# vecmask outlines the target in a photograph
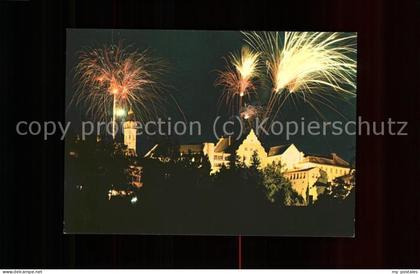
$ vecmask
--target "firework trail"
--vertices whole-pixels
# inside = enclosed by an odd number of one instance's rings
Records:
[[[245,120],[251,121],[258,117],[260,118],[262,117],[260,117],[263,112],[263,107],[255,105],[245,105],[245,106],[241,108],[240,115],[240,117],[244,119]]]
[[[322,116],[315,106],[317,102],[335,110],[331,101],[328,97],[354,96],[356,88],[356,73],[357,63],[355,59],[356,53],[356,35],[351,34],[318,32],[285,32],[281,35],[277,32],[243,32],[246,42],[255,50],[260,52],[267,66],[267,72],[273,87],[271,96],[268,103],[266,116],[274,119],[278,111],[289,97],[297,96],[301,97]],[[273,116],[273,108],[277,106],[277,110]]]
[[[260,68],[259,59],[260,53],[251,50],[246,46],[242,48],[240,55],[231,53],[226,60],[226,71],[220,71],[215,84],[223,87],[224,91],[220,98],[219,102],[227,105],[232,113],[239,111],[242,106],[243,97],[245,96],[249,97],[256,87],[254,82],[258,79],[260,72]]]
[[[150,58],[147,51],[140,52],[121,47],[121,45],[106,45],[101,48],[91,49],[80,52],[78,65],[76,67],[76,77],[78,80],[78,86],[75,94],[71,100],[77,104],[84,104],[87,108],[87,113],[95,119],[105,121],[112,115],[112,121],[115,122],[115,117],[119,109],[127,110],[131,108],[137,113],[142,121],[156,117],[161,110],[160,106],[164,96],[160,86],[157,81],[157,77],[163,72],[163,66],[161,61]],[[115,137],[115,133],[113,128],[113,137]]]

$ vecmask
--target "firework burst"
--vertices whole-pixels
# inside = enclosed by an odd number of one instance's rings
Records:
[[[245,120],[251,121],[258,117],[260,118],[262,117],[260,117],[263,112],[263,108],[261,106],[251,105],[247,105],[242,108],[241,109],[240,113],[240,117],[244,119]]]
[[[91,49],[80,52],[79,58],[79,62],[76,68],[76,77],[78,80],[78,86],[75,94],[72,100],[77,104],[84,104],[87,108],[87,113],[97,120],[106,120],[111,116],[114,123],[117,109],[123,109],[127,110],[131,108],[139,115],[141,122],[156,116],[160,111],[159,106],[162,100],[163,95],[160,86],[157,81],[157,77],[163,72],[163,67],[160,61],[150,58],[147,51],[139,52],[135,50],[131,51],[118,45],[111,45],[100,48]]]
[[[238,55],[231,53],[227,59],[226,70],[224,71],[220,71],[215,85],[224,87],[224,92],[219,100],[229,106],[233,112],[240,109],[242,106],[242,97],[247,96],[249,97],[251,92],[255,91],[255,81],[259,76],[260,71],[259,60],[260,53],[251,50],[246,46],[242,48],[240,55]]]
[[[300,96],[316,110],[315,103],[319,103],[332,107],[328,96],[338,96],[355,95],[356,86],[355,81],[357,64],[355,59],[356,51],[356,35],[346,35],[341,33],[309,32],[285,32],[282,36],[277,32],[272,33],[266,32],[259,34],[255,32],[248,33],[244,32],[246,42],[253,48],[261,52],[267,66],[267,71],[272,84],[272,95],[268,103],[267,115],[270,116],[274,106],[279,103],[275,116],[287,98],[293,95]]]

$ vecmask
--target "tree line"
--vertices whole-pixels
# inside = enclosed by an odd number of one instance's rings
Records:
[[[146,158],[128,155],[124,145],[107,140],[98,141],[93,139],[83,141],[75,139],[66,144],[65,211],[65,229],[98,232],[130,232],[186,234],[203,232],[221,234],[248,232],[271,234],[280,228],[293,231],[296,221],[293,217],[302,214],[303,207],[289,207],[295,205],[303,205],[304,199],[294,191],[289,180],[284,177],[280,163],[274,163],[264,168],[260,168],[261,163],[256,152],[252,157],[250,167],[245,166],[238,156],[233,153],[229,159],[229,166],[222,166],[217,173],[210,175],[211,166],[208,157],[202,153],[188,153],[181,155],[177,146],[172,144],[161,145],[157,158]],[[326,192],[320,203],[326,208],[334,207],[338,210],[344,207],[350,209],[345,200],[335,197],[332,192]],[[144,185],[138,189],[129,183],[132,179],[132,169],[136,166],[140,166],[142,171],[141,181]],[[110,199],[107,195],[110,189],[122,189],[134,193],[130,196]],[[135,195],[136,203],[129,202]],[[317,209],[320,215],[323,209]]]

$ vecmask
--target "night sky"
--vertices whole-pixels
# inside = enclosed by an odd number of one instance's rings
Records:
[[[231,52],[238,52],[244,44],[243,35],[237,31],[205,31],[127,30],[109,30],[67,29],[67,66],[66,89],[66,106],[69,102],[75,89],[74,68],[77,63],[78,51],[88,47],[97,47],[122,41],[124,45],[130,45],[139,50],[149,49],[149,53],[153,56],[165,60],[169,68],[162,80],[168,87],[168,91],[174,96],[188,121],[201,121],[203,136],[182,137],[179,141],[183,143],[192,143],[208,141],[216,142],[212,132],[212,124],[217,114],[224,114],[222,110],[218,112],[218,99],[222,91],[220,87],[215,87],[214,83],[217,77],[217,70],[223,70],[225,65],[224,58]],[[302,151],[307,153],[324,154],[335,152],[348,161],[353,161],[355,157],[355,150],[356,136],[343,135],[339,136],[328,135],[324,136],[294,136],[287,142],[285,135],[268,137],[263,140],[265,146],[293,143]],[[282,109],[278,118],[284,121],[301,121],[302,116],[308,122],[313,120],[322,121],[323,119],[306,103],[301,100],[295,100],[287,103]],[[316,106],[328,121],[339,121],[355,120],[356,112],[356,98],[351,98],[345,101],[341,100],[333,100],[335,107],[344,117],[321,105]],[[71,121],[73,125],[79,125],[81,120],[88,120],[83,116],[84,110],[80,107],[70,106],[67,111],[66,116],[67,121]],[[138,142],[140,153],[146,150],[154,142],[153,138],[145,138],[145,136],[138,136]],[[270,86],[260,87],[257,92],[265,94],[270,91]],[[179,113],[171,113],[172,120],[181,119]]]

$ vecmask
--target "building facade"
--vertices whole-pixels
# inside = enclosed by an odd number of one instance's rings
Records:
[[[304,205],[310,204],[317,200],[318,196],[325,191],[328,182],[333,182],[336,178],[349,175],[351,171],[350,164],[334,153],[327,156],[321,155],[306,154],[298,149],[294,144],[281,145],[270,147],[267,152],[252,129],[247,135],[239,139],[235,139],[230,136],[220,138],[216,143],[207,142],[199,144],[187,145],[179,145],[179,152],[181,156],[185,154],[198,155],[206,155],[211,165],[211,173],[216,173],[224,166],[229,167],[231,154],[236,154],[238,159],[246,166],[250,166],[252,162],[252,157],[255,152],[260,160],[260,169],[272,164],[281,164],[284,175],[291,183],[292,187],[304,200]],[[146,155],[146,157],[154,157],[154,151],[159,147],[156,144]]]
[[[310,168],[291,170],[293,171],[286,171],[283,176],[290,181],[293,189],[302,197],[304,201],[304,205],[311,204],[317,200],[318,196],[324,192],[327,186],[327,182],[325,177],[325,173],[318,167],[310,167]]]
[[[130,109],[128,112],[127,117],[124,123],[123,122],[124,145],[126,145],[127,146],[128,154],[136,155],[137,151],[136,152],[137,139],[136,141],[137,133],[137,124],[135,119],[134,112]]]
[[[303,161],[304,157],[304,153],[298,150],[294,144],[284,145],[274,146],[270,148],[265,159],[265,165],[276,163],[281,163],[284,171],[296,169],[296,167],[299,163]]]

